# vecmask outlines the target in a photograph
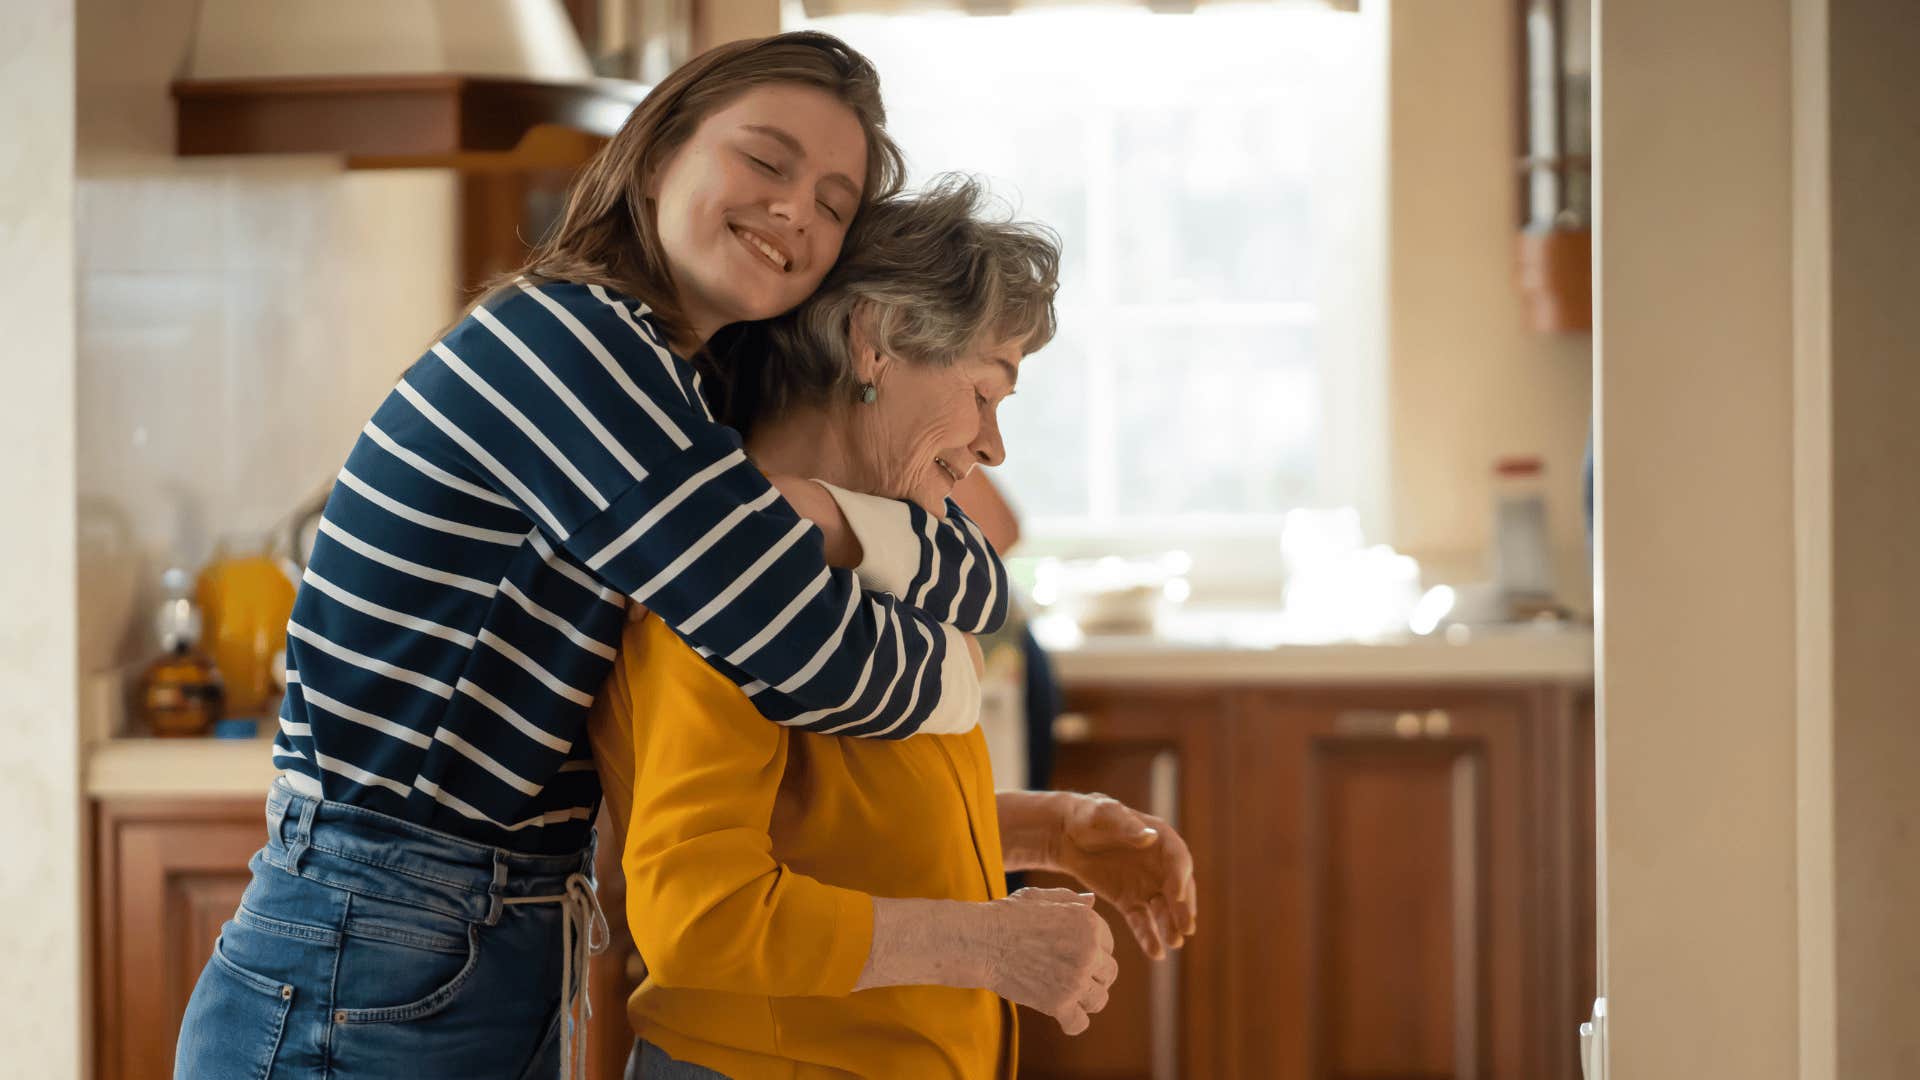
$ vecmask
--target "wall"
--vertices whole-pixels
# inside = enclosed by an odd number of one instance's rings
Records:
[[[150,655],[149,610],[161,569],[203,562],[223,532],[263,530],[331,480],[359,428],[392,382],[455,310],[455,180],[445,171],[345,173],[336,159],[321,157],[181,159],[172,155],[173,108],[167,86],[187,49],[195,0],[81,0],[78,11],[79,457],[82,663],[88,672]]]
[[[12,108],[0,150],[0,264],[8,268],[6,288],[0,290],[0,325],[5,325],[6,388],[0,403],[0,503],[8,507],[7,527],[0,530],[0,819],[8,822],[0,872],[0,956],[0,1071],[12,1076],[58,1078],[80,1075],[82,947],[79,769],[75,719],[74,411],[73,10],[70,0],[11,0],[0,7],[0,98],[33,106]]]
[[[1608,998],[1611,1077],[1765,1080],[1798,1076],[1798,939],[1794,374],[1794,207],[1788,2],[1604,0],[1598,12],[1597,344],[1599,357],[1599,635],[1602,987]]]
[[[1587,607],[1588,567],[1580,501],[1580,474],[1591,402],[1591,339],[1587,334],[1541,335],[1526,328],[1523,303],[1514,283],[1514,247],[1518,215],[1515,186],[1515,4],[1508,0],[1397,0],[1390,8],[1389,131],[1389,397],[1393,542],[1445,580],[1482,576],[1490,531],[1492,462],[1505,454],[1540,454],[1545,460],[1556,567],[1565,592],[1579,609]]]
[[[1829,11],[1831,242],[1831,357],[1832,805],[1837,1069],[1832,1075],[1852,1080],[1900,1080],[1920,1075],[1920,1028],[1912,1022],[1920,1003],[1920,932],[1912,918],[1920,903],[1920,668],[1913,663],[1920,647],[1920,500],[1914,481],[1920,474],[1920,306],[1920,254],[1912,228],[1889,228],[1887,210],[1911,201],[1920,167],[1920,12],[1909,0],[1824,0]]]

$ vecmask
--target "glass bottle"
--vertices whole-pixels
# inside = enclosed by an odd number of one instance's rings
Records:
[[[148,667],[140,681],[136,711],[151,733],[162,738],[206,735],[221,716],[224,693],[221,677],[212,659],[198,649],[202,618],[189,593],[191,582],[186,572],[176,567],[162,577],[167,594],[156,615],[156,626],[163,654]]]
[[[1542,461],[1537,456],[1503,457],[1495,463],[1492,578],[1504,599],[1509,618],[1526,619],[1554,608],[1554,587]]]

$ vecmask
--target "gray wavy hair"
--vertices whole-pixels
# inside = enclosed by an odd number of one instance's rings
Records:
[[[1052,228],[1018,220],[975,177],[951,173],[938,176],[921,190],[879,201],[856,217],[841,258],[813,296],[793,312],[742,332],[723,351],[726,358],[708,373],[719,381],[720,419],[745,432],[755,419],[795,405],[819,405],[856,396],[851,334],[857,317],[873,346],[883,354],[914,364],[950,366],[980,340],[1021,340],[1028,355],[1048,344],[1057,329],[1054,301],[1058,286],[1060,240]]]

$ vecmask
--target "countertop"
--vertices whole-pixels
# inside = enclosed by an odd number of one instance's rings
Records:
[[[1593,641],[1590,628],[1574,625],[1513,626],[1366,642],[1311,642],[1288,639],[1279,623],[1262,613],[1183,613],[1165,620],[1155,635],[1081,637],[1071,625],[1043,618],[1035,623],[1036,634],[1048,646],[1063,684],[1275,685],[1280,684],[1522,682],[1587,683],[1593,677]],[[271,738],[241,740],[116,738],[93,742],[85,755],[85,790],[91,797],[262,797],[275,774],[270,755]]]
[[[1035,634],[1048,649],[1062,683],[1309,684],[1372,682],[1590,682],[1594,674],[1592,628],[1581,624],[1543,623],[1472,628],[1452,627],[1428,637],[1405,635],[1370,641],[1313,641],[1290,637],[1278,616],[1261,612],[1193,612],[1164,617],[1154,635],[1082,636],[1071,624],[1042,617],[1034,623]]]

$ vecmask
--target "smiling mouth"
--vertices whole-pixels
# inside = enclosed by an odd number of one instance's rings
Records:
[[[731,230],[747,249],[760,257],[778,272],[786,272],[792,261],[776,247],[757,234],[742,227],[734,226]]]
[[[943,458],[937,457],[933,460],[936,465],[950,480],[953,484],[957,485],[962,478],[952,470],[946,463]]]

